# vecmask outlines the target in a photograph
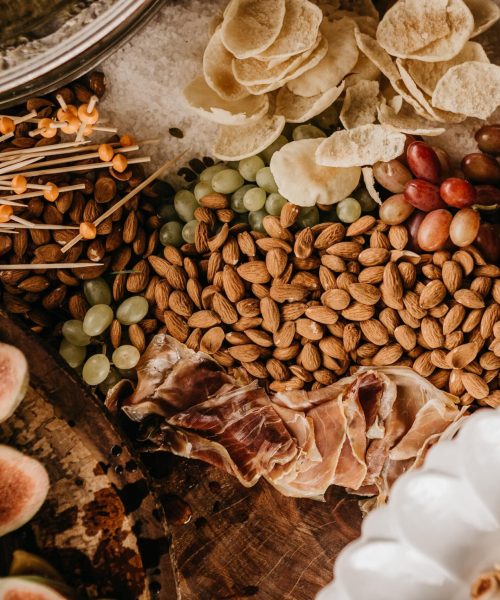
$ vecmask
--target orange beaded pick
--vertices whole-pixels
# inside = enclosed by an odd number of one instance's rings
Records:
[[[110,162],[113,158],[114,154],[114,150],[112,146],[109,144],[100,144],[98,148],[98,154],[101,161],[106,162]]]
[[[12,215],[13,215],[13,210],[12,206],[6,205],[1,205],[0,208],[0,223],[6,223],[10,220]]]
[[[0,120],[0,133],[2,134],[6,134],[11,133],[15,131],[15,125],[14,120],[8,117],[1,117]]]
[[[53,202],[58,199],[59,193],[59,188],[55,184],[51,182],[47,182],[46,186],[47,185],[50,186],[50,190],[44,190],[43,195],[45,199],[51,202]]]
[[[60,121],[67,121],[69,117],[77,117],[78,115],[78,109],[73,105],[66,105],[66,108],[62,108],[58,109],[57,114],[57,119]]]
[[[80,236],[81,234],[84,239],[93,239],[97,236],[97,231],[96,227],[93,223],[87,222],[82,222],[79,229],[80,231]]]
[[[57,136],[57,129],[51,127],[53,121],[48,118],[44,118],[40,120],[38,126],[38,130],[44,138],[51,138]]]
[[[25,192],[27,188],[27,178],[22,175],[15,175],[12,180],[11,183],[12,188],[16,195],[17,194],[21,194]]]
[[[112,168],[119,173],[123,173],[126,169],[128,165],[128,162],[126,157],[122,154],[117,154],[113,157],[112,162]]]
[[[76,117],[72,115],[66,115],[65,120],[66,124],[61,128],[64,133],[68,134],[72,134],[77,133],[81,125],[80,120]]]
[[[120,141],[121,146],[125,147],[134,145],[135,141],[133,137],[129,134],[125,134],[121,136],[119,141]]]
[[[97,122],[99,118],[99,113],[95,107],[88,113],[88,104],[82,104],[78,109],[78,117],[82,123],[83,122],[93,124]]]

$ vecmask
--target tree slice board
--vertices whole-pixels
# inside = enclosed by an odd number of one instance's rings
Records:
[[[12,445],[41,461],[49,472],[51,486],[48,498],[38,515],[25,527],[0,540],[0,575],[6,574],[12,550],[18,547],[37,552],[63,573],[71,586],[87,593],[89,598],[114,598],[122,600],[151,600],[159,598],[175,598],[176,593],[169,553],[170,540],[163,511],[151,490],[149,481],[138,459],[125,441],[125,436],[110,423],[100,402],[74,373],[66,369],[55,354],[47,349],[36,336],[17,324],[0,311],[0,340],[15,345],[25,353],[30,367],[30,387],[26,397],[12,418],[0,426],[0,443]]]

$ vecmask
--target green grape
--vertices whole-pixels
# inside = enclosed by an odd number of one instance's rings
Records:
[[[91,306],[98,304],[105,304],[110,305],[112,301],[111,289],[104,279],[98,278],[84,281],[83,287],[84,295]]]
[[[249,211],[258,211],[264,208],[266,201],[267,196],[265,191],[258,187],[254,187],[246,192],[243,199],[243,204],[245,208]]]
[[[358,201],[361,206],[362,212],[373,212],[378,205],[365,188],[361,187],[352,195]]]
[[[273,143],[260,153],[260,155],[267,165],[269,164],[272,156],[275,152],[279,150],[285,145],[289,143],[287,138],[283,135],[280,135]]]
[[[209,167],[202,171],[199,177],[200,181],[210,184],[215,174],[223,170],[227,169],[227,165],[223,163],[218,163]]]
[[[83,322],[79,320],[69,320],[64,323],[62,327],[62,333],[65,339],[71,344],[78,346],[86,346],[91,342],[91,337],[83,331]]]
[[[195,239],[196,231],[198,224],[198,220],[192,220],[185,224],[182,230],[182,237],[186,243],[194,243]]]
[[[226,169],[217,173],[216,173],[212,180],[212,186],[215,192],[226,194],[231,194],[244,184],[244,180],[238,171],[233,169]]]
[[[317,127],[313,125],[303,124],[305,125],[300,125],[295,128],[292,135],[295,141],[306,139],[326,137],[326,134],[322,130]]]
[[[110,363],[105,354],[96,354],[88,358],[83,367],[82,374],[83,380],[89,385],[93,386],[98,385],[104,382],[108,376],[110,371]]]
[[[227,161],[226,166],[227,170],[228,169],[238,170],[239,161]]]
[[[107,395],[108,391],[113,387],[120,381],[122,380],[122,377],[118,370],[112,367],[111,367],[108,375],[104,381],[99,385],[99,389],[103,395]]]
[[[179,218],[175,210],[174,204],[163,203],[158,210],[158,215],[166,221],[176,220]]]
[[[348,197],[340,202],[336,205],[337,213],[339,220],[344,223],[352,223],[356,221],[361,215],[361,206],[359,202],[354,198]]]
[[[241,175],[245,180],[253,182],[256,180],[256,176],[258,171],[266,165],[260,156],[252,156],[241,160],[239,163],[238,169]]]
[[[214,191],[210,183],[200,181],[194,188],[194,193],[195,197],[198,202],[205,196],[211,193]]]
[[[301,228],[312,227],[319,223],[319,219],[320,217],[318,208],[315,206],[310,207],[305,207],[301,208],[297,221],[297,225]]]
[[[263,189],[268,193],[274,193],[278,192],[278,188],[275,181],[271,171],[270,167],[264,167],[258,171],[256,179],[257,185]]]
[[[99,336],[110,326],[113,320],[114,316],[112,308],[110,306],[103,304],[98,304],[91,307],[86,314],[83,321],[83,332],[90,336]]]
[[[335,105],[332,105],[324,111],[314,119],[315,123],[321,128],[327,130],[338,125],[339,123],[339,111]]]
[[[182,224],[176,221],[171,221],[164,224],[160,230],[159,237],[160,242],[165,246],[170,245],[178,247],[183,243],[182,234]]]
[[[231,208],[237,213],[246,213],[247,211],[243,203],[243,199],[246,192],[251,189],[255,188],[257,186],[250,184],[246,184],[234,192],[231,197]]]
[[[149,305],[146,299],[141,296],[131,296],[122,302],[118,307],[116,314],[116,318],[124,325],[130,325],[138,323],[147,315],[149,309]]]
[[[85,359],[86,355],[86,346],[77,346],[72,344],[65,339],[63,339],[60,344],[59,353],[69,366],[73,368],[77,368],[82,364]]]
[[[265,210],[271,215],[276,216],[280,216],[283,206],[288,202],[285,198],[278,193],[270,193],[267,199],[265,205]]]
[[[184,222],[188,222],[194,218],[194,212],[199,205],[194,194],[188,190],[184,189],[177,192],[174,198],[174,203],[175,209],[178,215]]]
[[[112,360],[115,366],[119,369],[130,369],[134,368],[137,364],[140,358],[140,352],[135,346],[131,345],[122,345],[117,348],[113,353]]]
[[[263,226],[263,221],[264,217],[268,214],[265,210],[261,210],[248,213],[248,220],[250,225],[253,230],[263,233],[267,233],[266,232]]]

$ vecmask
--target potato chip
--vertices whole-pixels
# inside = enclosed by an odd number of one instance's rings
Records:
[[[184,96],[190,107],[206,119],[220,124],[231,125],[239,125],[260,119],[267,114],[269,106],[269,100],[267,95],[255,96],[250,95],[238,101],[228,101],[223,99],[209,87],[203,77],[198,77],[191,82],[184,90]]]
[[[340,120],[346,129],[352,129],[359,126],[374,123],[376,119],[379,93],[379,83],[376,81],[361,81],[346,90],[345,98],[340,115]]]
[[[344,80],[346,88],[356,84],[361,81],[376,81],[380,80],[381,72],[376,65],[360,52],[358,60],[351,72]]]
[[[362,167],[362,173],[363,179],[366,189],[373,200],[378,204],[382,204],[382,201],[378,192],[375,185],[375,180],[372,167]]]
[[[340,130],[335,132],[328,138],[322,141],[316,152],[316,159],[319,165],[337,167],[347,167],[372,165],[380,161],[388,161],[398,157],[404,151],[406,136],[385,126],[376,124],[368,124],[349,130]]]
[[[313,118],[328,108],[342,93],[344,89],[344,82],[341,85],[316,96],[308,97],[298,96],[294,94],[285,86],[280,89],[276,97],[276,102],[275,113],[284,116],[289,123],[303,123]]]
[[[301,54],[302,62],[295,68],[290,70],[280,79],[268,84],[264,84],[248,85],[247,88],[250,93],[257,95],[270,92],[280,88],[288,82],[315,66],[323,59],[327,52],[328,48],[328,44],[325,38],[320,34],[318,34],[318,45],[311,50]]]
[[[322,140],[316,138],[290,142],[273,154],[270,164],[271,171],[277,184],[279,193],[291,203],[301,206],[313,206],[317,204],[329,205],[337,203],[349,196],[357,186],[361,175],[360,167],[344,168],[327,167],[318,165],[315,160],[315,154]]]
[[[295,94],[308,97],[317,95],[337,86],[356,64],[358,59],[359,53],[354,36],[356,26],[353,20],[345,18],[331,23],[324,19],[319,29],[328,41],[328,51],[322,60],[313,68],[305,72],[299,77],[295,78],[289,83],[289,87]]]
[[[447,71],[450,67],[469,61],[490,62],[481,44],[474,42],[467,42],[461,52],[450,60],[431,63],[426,63],[419,60],[408,59],[401,63],[407,71],[417,86],[427,94],[432,95],[438,81]]]
[[[492,0],[463,0],[472,13],[474,20],[474,29],[471,38],[476,37],[491,27],[494,23],[500,19],[500,7]]]
[[[249,91],[235,80],[232,70],[232,63],[233,57],[227,50],[222,43],[220,30],[217,30],[211,38],[208,43],[203,56],[203,71],[205,79],[209,87],[213,90],[222,98],[226,100],[233,101],[241,99],[249,95]]]
[[[391,82],[396,81],[400,79],[400,75],[391,57],[382,47],[377,41],[368,35],[367,35],[357,30],[355,32],[355,38],[359,49]]]
[[[433,136],[440,135],[446,130],[440,127],[434,122],[423,118],[417,114],[411,106],[405,103],[396,111],[390,103],[385,104],[381,104],[378,109],[378,119],[380,123],[403,133],[413,135],[422,135]],[[401,98],[399,95],[395,98]]]
[[[279,137],[284,128],[286,122],[284,116],[267,116],[257,121],[244,125],[234,126],[220,125],[218,129],[216,139],[213,148],[213,154],[217,159],[232,161],[239,160],[257,154],[265,149]]]
[[[396,94],[391,98],[387,101],[387,103],[392,109],[396,115],[400,112],[402,108],[404,103],[404,98],[400,95]]]
[[[377,29],[377,40],[386,51],[391,55],[403,58],[414,58],[428,62],[436,62],[450,59],[461,50],[472,33],[474,26],[474,20],[471,12],[462,0],[399,0],[392,8],[387,11]]]
[[[432,105],[429,98],[419,89],[403,65],[403,61],[397,58],[396,63],[404,84],[418,104],[424,109],[428,116],[437,121],[442,122],[459,122],[464,120],[465,116],[455,113],[440,110]],[[411,103],[415,109],[415,104]]]
[[[282,28],[278,37],[266,50],[256,57],[262,60],[267,60],[284,59],[311,49],[314,46],[323,16],[321,9],[307,0],[285,0],[286,6],[285,15]]]
[[[443,110],[454,112],[460,112],[465,115],[485,119],[500,105],[500,66],[488,63],[476,62],[466,62],[451,68],[439,81],[436,86],[432,98],[433,105]]]
[[[254,56],[266,50],[276,41],[281,31],[285,15],[285,0],[245,0],[232,0],[225,12],[221,32],[221,38],[224,45],[235,57],[242,59]]]

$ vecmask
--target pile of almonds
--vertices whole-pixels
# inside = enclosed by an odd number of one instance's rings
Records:
[[[156,275],[149,280],[141,273],[128,275],[127,290],[133,277],[152,305],[155,318],[165,325],[161,329],[195,350],[207,352],[243,382],[257,378],[274,391],[316,389],[330,384],[361,366],[403,365],[412,367],[438,387],[459,397],[461,403],[500,404],[500,267],[487,263],[473,245],[455,252],[445,251],[419,255],[408,250],[409,234],[404,225],[389,226],[367,214],[347,228],[342,223],[325,223],[299,230],[294,227],[300,208],[287,203],[279,217],[265,216],[263,224],[268,235],[248,231],[247,224],[230,224],[234,216],[224,195],[214,193],[202,198],[195,214],[198,223],[195,244],[186,244],[180,249],[166,245],[163,258],[152,255],[146,259]]]

